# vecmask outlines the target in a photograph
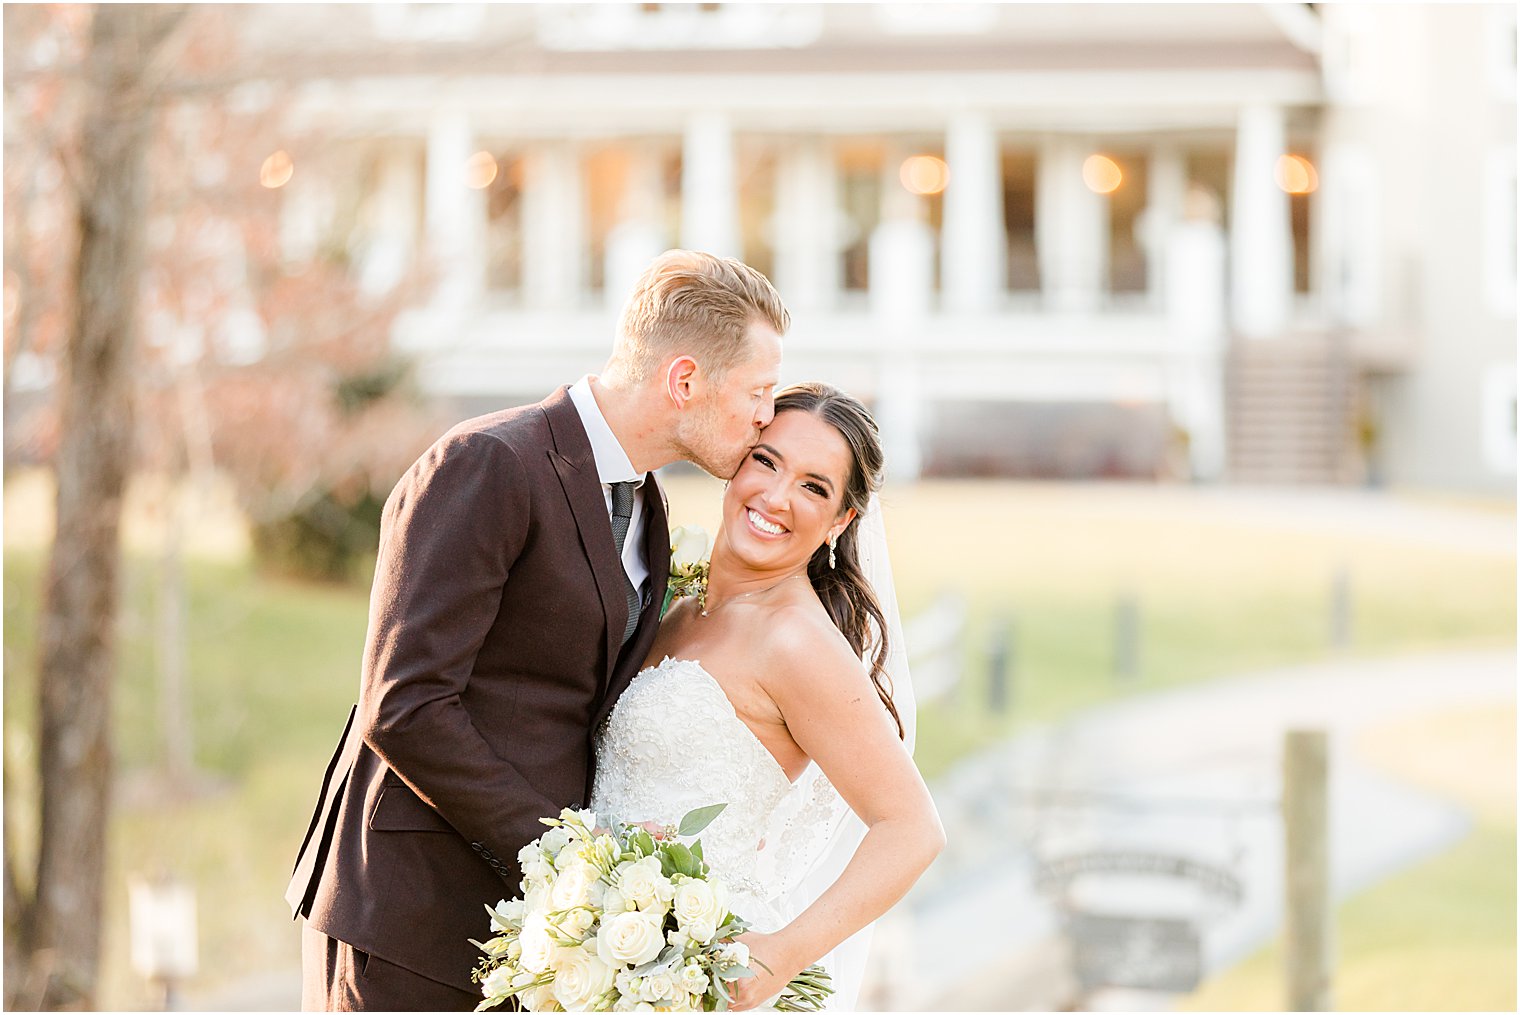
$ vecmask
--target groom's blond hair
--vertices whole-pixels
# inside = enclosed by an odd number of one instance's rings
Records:
[[[661,254],[640,277],[622,311],[612,359],[628,381],[638,382],[649,378],[667,356],[678,353],[690,355],[711,378],[718,379],[747,358],[746,334],[752,322],[765,322],[780,336],[789,328],[790,316],[773,286],[763,274],[738,260],[695,251],[674,249]]]

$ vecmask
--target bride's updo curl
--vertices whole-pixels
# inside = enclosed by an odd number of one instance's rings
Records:
[[[830,424],[844,439],[851,452],[851,470],[845,485],[841,510],[853,508],[857,516],[841,533],[835,544],[836,565],[830,568],[828,543],[822,544],[810,558],[807,570],[812,585],[834,623],[857,654],[863,656],[872,644],[876,647],[869,674],[879,696],[903,737],[903,724],[892,699],[892,682],[884,667],[889,651],[886,621],[880,603],[861,569],[858,552],[859,519],[882,484],[884,457],[878,425],[860,401],[841,390],[822,383],[808,382],[789,386],[774,396],[774,415],[789,411],[803,411]]]

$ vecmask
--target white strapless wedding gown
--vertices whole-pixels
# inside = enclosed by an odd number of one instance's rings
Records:
[[[678,823],[691,810],[721,802],[727,807],[699,836],[706,862],[731,890],[730,909],[760,931],[773,933],[795,916],[787,899],[815,860],[828,834],[826,811],[838,800],[831,785],[812,766],[795,784],[738,715],[719,684],[698,661],[666,658],[660,665],[643,669],[621,696],[599,733],[597,767],[591,806],[602,821]]]

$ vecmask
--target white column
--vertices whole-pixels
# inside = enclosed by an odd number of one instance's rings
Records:
[[[948,310],[977,313],[994,311],[1001,306],[1006,286],[1007,241],[1003,209],[1002,164],[996,135],[987,116],[962,112],[951,119],[946,135],[946,158],[951,176],[945,193],[942,238],[942,289]]]
[[[1148,297],[1153,306],[1165,306],[1170,275],[1167,253],[1167,239],[1182,217],[1187,185],[1186,165],[1180,150],[1173,143],[1156,144],[1150,152],[1147,199],[1139,239],[1147,260]]]
[[[884,165],[881,220],[869,240],[869,306],[880,339],[880,392],[877,410],[890,477],[899,480],[915,480],[921,469],[921,436],[922,400],[916,358],[924,341],[932,302],[934,238],[922,199],[906,191],[898,176],[905,152],[889,148]]]
[[[883,169],[881,217],[869,240],[869,305],[873,314],[890,335],[906,334],[927,318],[932,304],[934,261],[934,235],[927,221],[923,199],[907,191],[899,180],[899,168],[905,156],[903,150],[888,149]]]
[[[665,233],[661,212],[662,193],[659,161],[655,152],[645,146],[630,151],[629,170],[619,208],[619,221],[609,232],[605,243],[604,300],[609,309],[620,309],[626,301],[635,283],[654,258],[670,246]]]
[[[569,142],[543,142],[524,159],[525,184],[523,198],[523,275],[524,297],[528,305],[543,308],[562,308],[578,306],[586,286],[585,257],[585,204],[580,155]]]
[[[1230,247],[1231,255],[1232,316],[1236,330],[1247,337],[1268,337],[1282,333],[1288,322],[1292,293],[1292,241],[1288,195],[1275,183],[1275,164],[1285,150],[1285,114],[1279,106],[1247,106],[1240,111],[1233,183]]]
[[[1165,239],[1163,259],[1168,280],[1165,302],[1168,329],[1172,340],[1169,400],[1172,416],[1187,432],[1193,478],[1212,480],[1223,476],[1227,456],[1224,404],[1223,361],[1226,331],[1226,240],[1219,219],[1219,202],[1200,186],[1187,192],[1181,218],[1172,225]]]
[[[809,138],[798,141],[782,154],[776,179],[774,246],[776,254],[773,281],[790,309],[826,309],[832,305],[840,287],[840,246],[842,215],[838,199],[838,184],[833,160],[822,139]]]
[[[427,142],[426,223],[430,253],[440,272],[437,299],[442,305],[459,306],[474,301],[483,290],[485,275],[484,241],[486,212],[483,191],[472,190],[466,183],[466,164],[473,150],[473,137],[468,117],[462,111],[446,111],[437,115],[430,125]]]
[[[1048,139],[1041,147],[1037,184],[1036,236],[1044,302],[1048,309],[1071,312],[1094,312],[1101,306],[1107,278],[1109,250],[1109,214],[1107,198],[1088,189],[1082,177],[1083,161],[1095,150],[1087,140],[1077,137],[1060,136]]]
[[[695,114],[688,123],[683,143],[681,247],[726,257],[741,257],[732,128],[726,116],[720,113]]]

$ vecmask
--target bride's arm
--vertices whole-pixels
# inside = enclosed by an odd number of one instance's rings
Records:
[[[735,1010],[753,1009],[783,988],[792,977],[881,915],[902,898],[943,847],[946,839],[929,792],[860,662],[834,628],[816,623],[816,615],[793,614],[777,624],[770,641],[764,686],[779,708],[792,737],[829,779],[869,831],[837,881],[789,924],[774,934],[751,934],[742,939],[771,971],[752,963],[758,977],[737,982]]]

